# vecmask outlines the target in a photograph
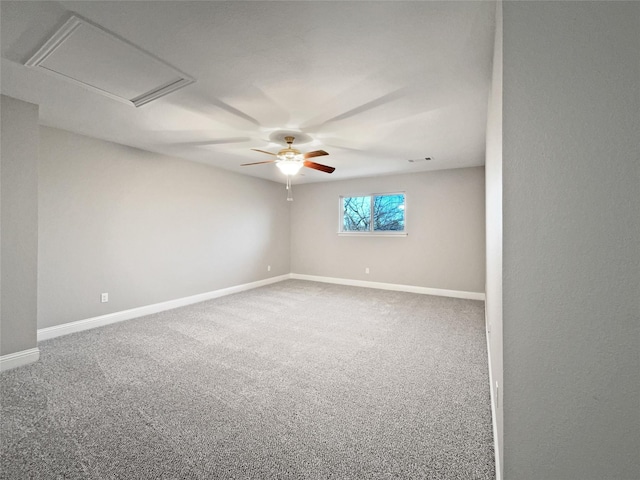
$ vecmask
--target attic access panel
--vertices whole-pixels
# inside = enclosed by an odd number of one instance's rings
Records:
[[[67,21],[24,65],[37,67],[109,97],[138,107],[194,82],[194,79],[123,39],[102,28],[76,16],[71,16]]]

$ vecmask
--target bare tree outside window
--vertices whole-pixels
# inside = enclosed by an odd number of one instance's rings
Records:
[[[342,232],[382,232],[386,231],[401,232],[405,229],[405,194],[387,194],[385,195],[375,195],[352,197],[342,197]]]
[[[371,219],[371,196],[363,196],[361,197],[343,197],[343,231],[370,231]]]
[[[373,220],[373,230],[378,231],[404,231],[404,194],[397,195],[379,195],[374,197]]]

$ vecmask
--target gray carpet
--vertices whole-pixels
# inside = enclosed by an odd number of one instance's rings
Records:
[[[1,479],[162,479],[387,479],[391,478],[440,479],[491,479],[495,477],[482,302],[292,280],[139,319],[41,342],[41,362],[3,373],[0,377],[1,411]]]

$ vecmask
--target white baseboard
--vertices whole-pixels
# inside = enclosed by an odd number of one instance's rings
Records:
[[[487,325],[486,301],[485,303],[485,329],[487,346],[490,395],[492,422],[494,445],[495,466],[496,474],[496,480],[502,480],[502,465],[500,453],[500,440],[498,434],[497,420],[496,403],[496,393],[494,388],[494,384],[492,368],[490,344],[490,331],[486,328],[488,324]]]
[[[5,371],[39,361],[40,351],[37,347],[1,356],[0,357],[0,371]]]
[[[485,301],[485,294],[480,292],[471,292],[423,287],[406,285],[367,281],[328,277],[292,273],[290,278],[296,279],[336,284],[397,291],[458,298]]]
[[[212,291],[168,301],[121,311],[55,326],[37,330],[37,342],[69,334],[99,327],[148,315],[189,305],[271,284],[291,278],[289,273],[275,277]]]
[[[423,294],[478,300],[484,300],[486,296],[482,293],[440,289],[396,284],[355,280],[291,273],[262,280],[168,301],[121,311],[46,328],[38,329],[37,338],[38,342],[69,334],[99,327],[156,313],[248,290],[289,279],[296,279],[346,285]]]

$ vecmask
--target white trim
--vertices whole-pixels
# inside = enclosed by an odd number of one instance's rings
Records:
[[[34,55],[25,62],[25,66],[43,69],[49,74],[66,80],[76,85],[118,101],[137,107],[141,106],[195,82],[194,78],[179,70],[161,59],[123,38],[88,20],[76,15],[71,15],[67,20],[38,50]],[[52,54],[67,41],[80,26],[85,26],[91,30],[118,42],[122,43],[165,67],[178,77],[163,85],[158,86],[132,99],[125,98],[59,72],[50,69],[41,64]]]
[[[37,338],[38,342],[69,334],[99,327],[156,313],[177,308],[236,293],[279,282],[291,278],[290,273],[257,281],[225,288],[186,297],[130,309],[50,327],[37,329]]]
[[[41,63],[69,38],[69,37],[78,27],[84,23],[76,16],[72,15],[40,48],[34,55],[25,62],[25,66],[34,67],[38,66]]]
[[[135,107],[139,107],[164,96],[174,91],[182,88],[195,82],[195,80],[191,78],[180,78],[157,88],[130,100],[130,101]]]
[[[30,349],[24,350],[10,354],[0,356],[0,371],[5,371],[39,361],[40,352],[39,348],[35,347]]]
[[[502,475],[500,451],[500,440],[498,434],[496,404],[496,393],[494,390],[494,384],[492,368],[490,344],[490,332],[487,314],[486,301],[485,303],[485,325],[488,359],[489,384],[492,421],[494,444],[495,468],[496,480],[502,480]]]
[[[403,232],[393,233],[385,233],[363,232],[341,232],[337,232],[338,236],[353,236],[358,237],[356,236],[365,237],[407,237],[408,233]]]
[[[257,281],[172,300],[121,311],[37,330],[37,338],[38,342],[61,336],[107,325],[197,303],[235,293],[244,291],[289,279],[295,279],[379,289],[441,296],[477,300],[485,300],[485,293],[440,289],[407,285],[385,283],[290,273]]]
[[[485,294],[480,292],[470,292],[454,290],[449,290],[425,287],[397,284],[357,280],[329,277],[292,273],[290,278],[295,279],[353,286],[386,290],[400,291],[414,293],[450,297],[477,300],[485,300]]]

